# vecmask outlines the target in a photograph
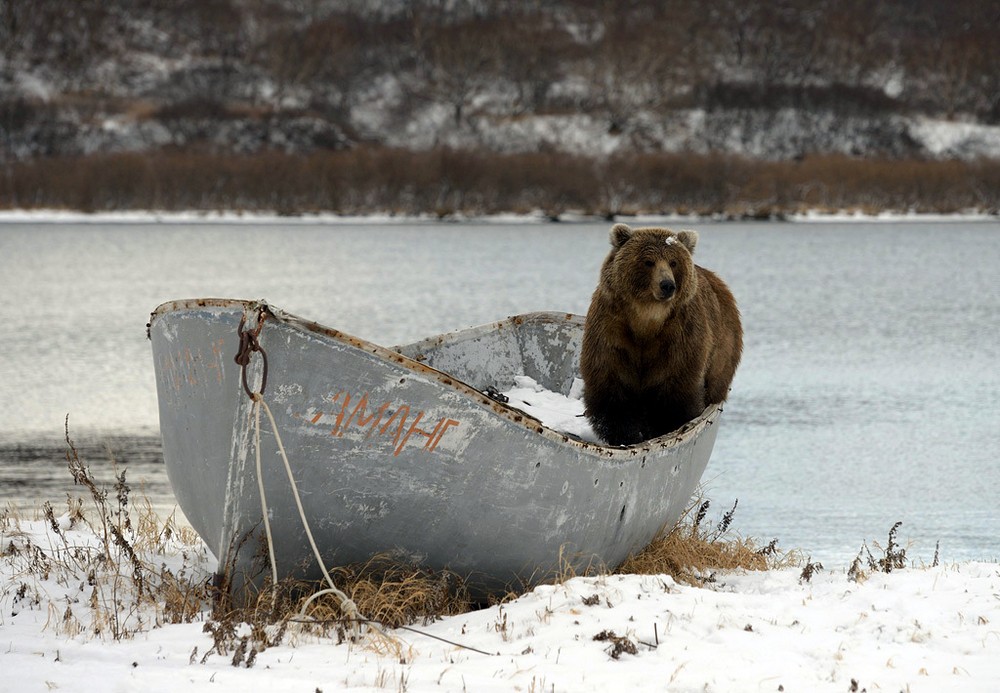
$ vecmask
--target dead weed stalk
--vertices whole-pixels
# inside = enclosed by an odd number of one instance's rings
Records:
[[[67,466],[76,483],[87,489],[91,503],[87,507],[82,499],[67,497],[66,512],[57,516],[51,503],[46,502],[42,509],[48,532],[42,533],[23,531],[18,520],[5,513],[3,520],[4,544],[1,558],[18,586],[14,596],[16,604],[50,611],[46,626],[71,636],[87,632],[95,637],[122,640],[167,623],[192,622],[201,612],[209,596],[201,565],[207,556],[205,547],[190,533],[177,531],[172,517],[162,524],[146,500],[144,507],[132,508],[125,469],[115,471],[115,482],[112,491],[99,487],[70,436],[66,422]],[[180,547],[181,559],[155,565],[148,557],[154,555],[177,554]],[[194,539],[178,547],[177,539]],[[48,593],[61,593],[60,597],[48,597]],[[59,590],[47,584],[53,581]]]
[[[863,582],[872,573],[890,573],[895,570],[906,568],[906,548],[901,546],[897,542],[897,533],[903,522],[898,520],[889,530],[887,544],[883,549],[877,542],[873,543],[877,549],[881,549],[883,556],[875,557],[865,542],[849,568],[847,574],[849,579],[855,582]],[[936,547],[934,562],[936,566],[938,560],[938,547]]]

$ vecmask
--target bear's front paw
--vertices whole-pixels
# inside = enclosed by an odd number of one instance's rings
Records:
[[[603,420],[591,422],[595,431],[609,446],[627,446],[640,443],[646,438],[638,425],[630,421],[613,421]]]

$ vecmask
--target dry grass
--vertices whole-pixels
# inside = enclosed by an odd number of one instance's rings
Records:
[[[472,605],[461,578],[447,571],[432,571],[398,563],[385,556],[376,556],[363,565],[337,568],[331,572],[336,583],[346,586],[345,591],[364,616],[389,628],[421,622],[425,624],[437,618],[467,612]]]
[[[739,570],[766,570],[792,566],[801,563],[801,558],[797,552],[782,553],[778,548],[776,539],[761,547],[754,539],[740,537],[731,531],[736,505],[721,517],[714,527],[706,527],[705,520],[711,501],[699,501],[689,506],[682,519],[673,529],[634,556],[629,557],[615,572],[623,574],[668,574],[679,582],[700,586],[713,581],[716,571]]]
[[[473,608],[461,580],[448,571],[430,571],[403,564],[384,556],[377,556],[363,564],[337,567],[330,571],[337,588],[352,601],[361,617],[360,622],[327,587],[325,583],[285,579],[274,585],[267,578],[255,593],[251,583],[238,597],[224,590],[215,590],[211,615],[203,629],[213,637],[213,645],[202,657],[202,661],[213,655],[229,657],[234,666],[252,667],[258,653],[281,643],[288,637],[336,637],[338,644],[350,640],[374,651],[405,658],[404,645],[382,629],[407,628],[413,624],[426,624],[441,617],[466,612]]]

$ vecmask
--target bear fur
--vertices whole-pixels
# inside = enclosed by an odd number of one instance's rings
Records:
[[[631,229],[627,224],[616,224],[610,231],[611,250],[605,259],[586,319],[580,362],[587,416],[596,433],[610,445],[630,445],[668,433],[701,414],[708,404],[724,402],[742,354],[742,332],[740,316],[734,297],[721,278],[694,263],[692,255],[698,240],[697,232],[650,228]]]

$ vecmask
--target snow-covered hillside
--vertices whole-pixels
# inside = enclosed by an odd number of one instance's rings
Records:
[[[0,22],[0,160],[163,149],[235,154],[272,150],[301,153],[371,144],[417,149],[441,146],[500,152],[555,152],[591,156],[633,152],[734,153],[762,159],[786,159],[821,154],[899,158],[1000,157],[1000,57],[993,44],[1000,20],[979,2],[911,3],[900,0],[821,6],[802,0],[747,2],[728,0],[672,3],[594,2],[514,3],[460,0],[441,2],[186,0],[168,4],[119,0],[41,0],[5,4]]]

